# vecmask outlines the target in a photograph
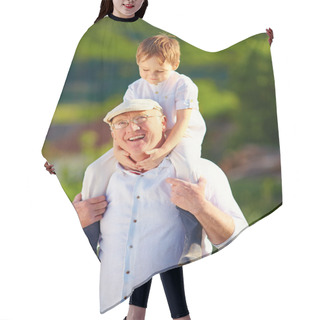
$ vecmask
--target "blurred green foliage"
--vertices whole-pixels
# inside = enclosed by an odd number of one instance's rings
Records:
[[[247,220],[249,224],[253,224],[262,217],[267,215],[272,212],[275,208],[275,204],[281,204],[281,183],[277,177],[267,176],[261,176],[263,177],[251,178],[247,178],[236,181],[232,181],[231,184],[233,193],[236,198],[239,205],[242,210],[245,214]],[[257,208],[263,208],[258,213]]]

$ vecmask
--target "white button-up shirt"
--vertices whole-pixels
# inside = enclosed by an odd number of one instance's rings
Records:
[[[101,268],[100,281],[100,309],[101,313],[105,312],[130,296],[133,290],[147,281],[155,274],[177,267],[183,250],[185,231],[176,206],[170,201],[171,187],[165,180],[169,177],[176,177],[175,170],[168,156],[158,167],[140,175],[123,169],[119,164],[117,170],[111,177],[106,192],[108,204],[107,210],[101,222],[100,251]],[[235,231],[231,238],[217,248],[222,247],[228,243],[248,225],[232,195],[227,179],[221,170],[211,162],[206,160],[202,160],[202,171],[207,179],[206,198],[226,213],[231,215],[234,219],[236,227]],[[203,257],[212,253],[212,246],[205,235],[202,242]]]

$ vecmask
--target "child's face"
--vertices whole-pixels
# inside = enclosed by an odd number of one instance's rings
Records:
[[[145,0],[112,0],[114,9],[113,10],[113,15],[122,18],[130,18],[134,17],[135,13],[140,9],[144,1]]]
[[[176,70],[178,66],[179,65],[172,66],[171,64],[166,61],[163,63],[160,62],[158,58],[155,56],[145,60],[142,60],[138,63],[140,76],[149,83],[152,84],[157,84],[166,80],[169,78],[171,71]]]

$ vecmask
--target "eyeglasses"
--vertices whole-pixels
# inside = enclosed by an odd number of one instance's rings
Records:
[[[148,120],[148,118],[155,117],[161,117],[164,115],[158,115],[150,116],[152,115],[142,114],[144,115],[139,115],[130,119],[126,119],[120,120],[114,123],[112,123],[112,128],[116,130],[118,130],[126,128],[129,124],[131,122],[139,126]]]

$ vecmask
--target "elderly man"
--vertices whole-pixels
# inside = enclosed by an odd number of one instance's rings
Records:
[[[223,172],[214,163],[201,158],[199,165],[195,170],[200,178],[196,185],[175,178],[177,169],[172,162],[169,155],[155,168],[146,172],[138,172],[113,161],[114,171],[109,180],[106,174],[106,162],[110,167],[110,159],[104,155],[88,167],[85,175],[82,193],[84,201],[80,201],[80,195],[75,199],[74,204],[81,222],[94,248],[98,239],[99,225],[96,221],[100,220],[99,255],[101,262],[100,289],[100,311],[105,312],[131,295],[132,291],[147,281],[155,274],[178,267],[184,245],[185,231],[178,207],[190,212],[199,222],[203,228],[202,247],[202,257],[212,253],[212,244],[219,249],[229,244],[248,224],[233,197],[227,180]],[[165,141],[166,120],[158,103],[151,100],[139,99],[124,102],[107,115],[106,120],[111,126],[113,138],[120,148],[128,152],[133,162],[139,162],[150,156],[145,152],[160,147]],[[178,319],[189,319],[189,316],[183,316]],[[103,214],[105,205],[107,211]]]

